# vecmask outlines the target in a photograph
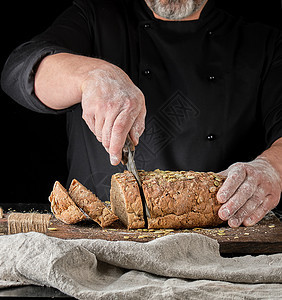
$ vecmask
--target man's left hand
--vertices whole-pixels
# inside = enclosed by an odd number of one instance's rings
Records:
[[[226,170],[220,173],[221,174],[227,176],[227,178],[218,192],[217,197],[218,201],[223,204],[219,211],[219,217],[223,220],[228,220],[229,227],[237,227],[242,224],[246,226],[252,226],[261,220],[267,213],[278,205],[281,194],[281,180],[279,174],[266,159],[258,158],[248,163],[236,163],[232,165]]]

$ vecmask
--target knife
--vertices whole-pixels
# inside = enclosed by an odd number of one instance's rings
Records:
[[[122,152],[122,162],[127,168],[134,176],[138,184],[140,192],[143,208],[144,211],[147,218],[151,218],[151,216],[147,205],[142,187],[142,185],[136,166],[134,159],[135,151],[135,147],[129,135],[128,134]]]

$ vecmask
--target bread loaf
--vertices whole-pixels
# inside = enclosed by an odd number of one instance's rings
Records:
[[[49,200],[51,204],[51,210],[57,219],[67,224],[74,224],[86,219],[86,217],[77,206],[70,197],[66,189],[57,181],[56,181],[54,185],[53,189],[49,197]]]
[[[109,226],[119,218],[108,209],[102,201],[98,199],[99,198],[75,179],[71,183],[69,190],[69,194],[78,207],[79,207],[93,220],[98,223],[101,227],[105,227]]]
[[[216,195],[225,178],[212,172],[206,172],[180,171],[176,172],[156,170],[151,172],[139,171],[139,175],[141,180],[145,198],[152,218],[148,218],[148,228],[176,228],[186,228],[216,226],[223,222],[218,216],[218,211],[221,205],[217,202]],[[135,222],[136,218],[142,221],[143,209],[137,183],[133,175],[127,171],[121,174],[119,173],[112,176],[111,199],[112,210],[118,215],[123,223],[129,228],[138,228]],[[135,188],[131,188],[134,184]]]

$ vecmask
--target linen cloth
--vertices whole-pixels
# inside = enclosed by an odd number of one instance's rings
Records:
[[[184,233],[168,235],[146,243],[142,243],[127,241],[112,241],[87,239],[75,240],[66,240],[47,236],[43,234],[31,232],[0,237],[0,288],[22,285],[44,285],[54,287],[65,293],[78,299],[245,299],[282,299],[282,254],[251,256],[228,258],[220,257],[218,241],[195,233]]]

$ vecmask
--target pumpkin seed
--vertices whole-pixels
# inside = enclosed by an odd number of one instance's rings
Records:
[[[142,239],[148,237],[147,235],[142,235],[138,236],[138,239]]]
[[[213,186],[211,187],[210,187],[209,191],[212,193],[216,192],[216,188],[217,187]]]
[[[158,230],[153,233],[158,234],[162,233],[163,235],[164,231],[160,230]]]
[[[198,231],[202,229],[203,228],[194,228],[191,230],[196,231]]]

